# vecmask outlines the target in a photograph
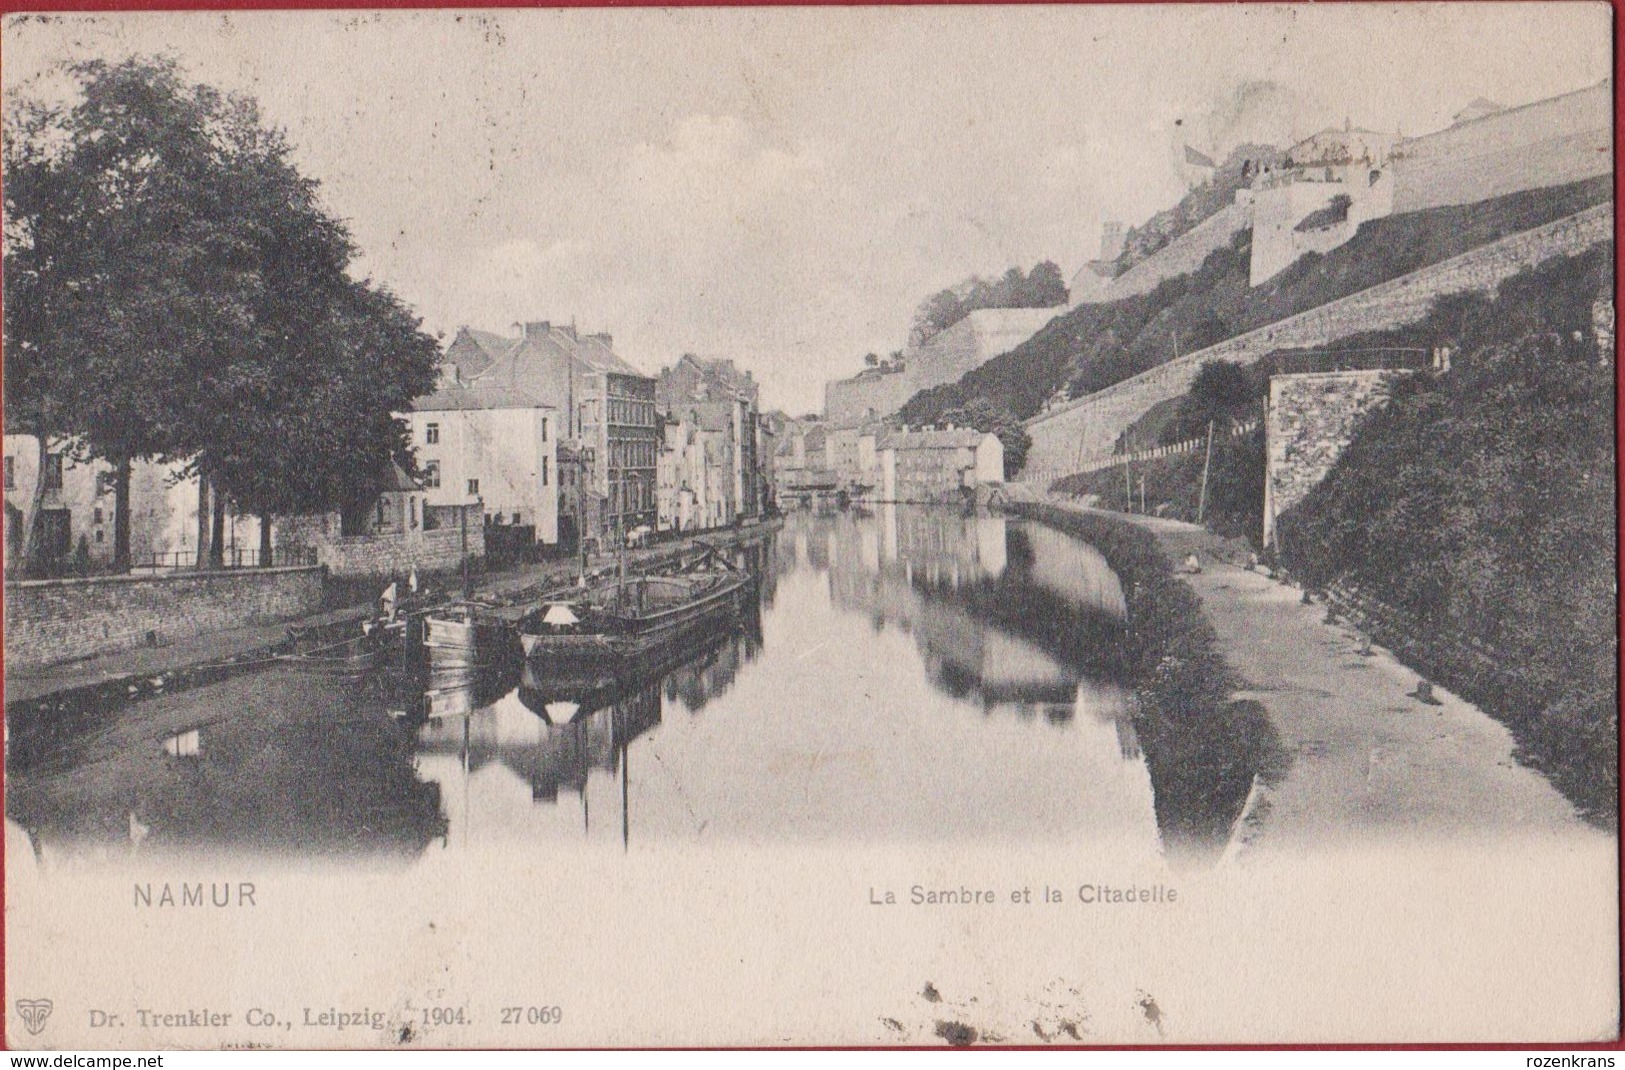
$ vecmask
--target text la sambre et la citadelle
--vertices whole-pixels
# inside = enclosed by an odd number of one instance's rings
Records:
[[[957,887],[937,888],[919,884],[911,885],[901,896],[891,888],[869,886],[868,903],[873,906],[931,906],[1056,905],[1068,903],[1086,905],[1173,905],[1179,901],[1179,889],[1162,883],[1145,885],[1086,882],[1075,887],[1051,886],[1022,886],[999,892],[986,888]]]

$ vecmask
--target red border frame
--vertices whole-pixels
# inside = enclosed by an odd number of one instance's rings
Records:
[[[431,0],[251,0],[43,0],[33,3],[0,0],[0,15],[16,13],[85,13],[123,11],[201,11],[494,9],[708,7],[841,7],[880,6],[860,0],[557,0],[548,4],[527,4],[504,0],[438,3]],[[1001,1045],[992,1050],[1035,1051],[1543,1051],[1588,1052],[1625,1051],[1625,1024],[1616,1023],[1622,1033],[1612,1041],[1558,1044],[1523,1043],[1509,1044],[1462,1043],[1133,1045],[1125,1044],[1038,1045]],[[1620,226],[1617,208],[1625,191],[1625,175],[1617,161],[1624,126],[1620,106],[1620,75],[1625,69],[1619,47],[1619,28],[1625,0],[1607,0],[1615,18],[1611,29],[1614,51],[1612,76],[1615,98],[1615,232],[1616,310],[1621,265]],[[545,1048],[410,1048],[415,1051],[555,1050],[764,1051],[945,1051],[954,1049],[927,1045],[822,1047],[780,1046],[549,1049]],[[1625,378],[1621,377],[1616,353],[1616,470],[1615,497],[1621,527],[1625,527],[1625,483],[1618,460],[1625,446],[1625,425],[1618,414],[1625,403]],[[1616,837],[1616,855],[1622,899],[1619,917],[1620,1006],[1625,1023],[1625,853]],[[983,0],[890,0],[886,6],[979,6]],[[1225,0],[1059,0],[1069,4],[1154,3],[1221,3]],[[0,1014],[5,1012],[5,926],[0,921]],[[998,0],[1003,4],[1037,5],[1057,0]],[[0,909],[4,906],[4,857],[0,854]],[[4,812],[4,768],[0,762],[0,817]],[[1618,669],[1625,678],[1625,642],[1621,642]],[[343,1051],[347,1049],[291,1048],[287,1051]],[[1625,601],[1616,593],[1616,622]],[[0,1050],[9,1050],[1,1029]],[[1617,576],[1625,556],[1616,556]],[[0,703],[4,695],[4,682],[0,677]],[[1337,3],[1355,3],[1361,0],[1328,0]],[[1621,771],[1625,775],[1625,758],[1622,754]]]

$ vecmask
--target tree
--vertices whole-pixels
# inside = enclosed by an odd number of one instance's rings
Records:
[[[6,405],[8,416],[36,436],[42,449],[69,447],[78,461],[98,456],[116,465],[120,516],[128,516],[128,470],[131,460],[168,454],[186,418],[174,389],[188,366],[211,360],[236,337],[245,320],[239,285],[245,278],[220,175],[221,134],[233,108],[211,88],[183,85],[172,62],[132,60],[115,66],[96,61],[70,66],[84,93],[72,105],[27,103],[5,148]],[[115,524],[115,558],[128,562],[128,522]],[[25,536],[22,557],[32,558],[33,538]]]
[[[1214,427],[1216,435],[1225,435],[1231,429],[1260,414],[1264,383],[1252,370],[1237,362],[1214,361],[1205,364],[1199,369],[1188,392],[1180,401],[1177,415],[1165,429],[1162,437],[1165,442],[1183,441],[1206,434],[1210,422]]]
[[[394,297],[348,277],[355,250],[347,230],[322,209],[316,182],[294,168],[286,136],[264,124],[253,101],[187,83],[171,60],[133,59],[113,66],[99,61],[70,66],[83,94],[69,105],[23,104],[5,145],[5,404],[12,425],[36,436],[43,449],[71,441],[80,455],[108,459],[120,472],[120,517],[128,518],[128,465],[140,458],[181,463],[200,480],[199,551],[208,540],[210,503],[217,528],[228,497],[266,517],[286,511],[350,507],[389,474],[388,464],[404,447],[404,430],[390,415],[432,388],[436,347]],[[128,561],[128,521],[115,524],[116,558]]]

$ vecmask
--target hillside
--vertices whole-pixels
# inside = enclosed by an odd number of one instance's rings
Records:
[[[1149,293],[1099,305],[1081,305],[1051,323],[1023,344],[964,375],[959,381],[917,393],[901,410],[909,424],[936,422],[943,413],[978,397],[1022,420],[1033,415],[1062,387],[1072,398],[1098,391],[1169,360],[1179,353],[1188,353],[1433,264],[1510,235],[1562,218],[1608,200],[1612,192],[1608,177],[1601,177],[1565,186],[1519,193],[1471,205],[1436,208],[1378,219],[1363,225],[1351,241],[1326,255],[1310,254],[1256,289],[1247,286],[1251,235],[1243,230],[1228,247],[1214,252],[1194,274],[1166,280]]]
[[[1342,585],[1374,598],[1402,615],[1401,656],[1510,724],[1524,756],[1591,816],[1610,822],[1617,817],[1616,526],[1614,431],[1614,367],[1598,358],[1592,327],[1592,303],[1612,293],[1612,245],[1576,257],[1556,259],[1506,281],[1495,299],[1457,296],[1436,305],[1428,332],[1460,347],[1447,374],[1416,376],[1399,385],[1388,405],[1367,415],[1323,483],[1280,518],[1280,541],[1286,566],[1314,586]],[[1450,645],[1482,655],[1460,657]]]

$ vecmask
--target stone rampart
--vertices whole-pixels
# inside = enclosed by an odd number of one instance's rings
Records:
[[[1302,499],[1325,478],[1352,438],[1358,418],[1387,399],[1392,378],[1408,372],[1385,370],[1368,370],[1272,376],[1265,419],[1266,454],[1263,546],[1272,544],[1275,519]]]
[[[1450,293],[1492,290],[1508,277],[1554,256],[1575,254],[1614,237],[1613,205],[1607,203],[1501,240],[1169,362],[1106,389],[1056,407],[1026,422],[1033,443],[1020,479],[1047,483],[1072,473],[1074,464],[1112,451],[1120,434],[1155,404],[1183,395],[1202,365],[1217,360],[1250,363],[1277,349],[1321,346],[1353,334],[1402,326],[1425,316],[1436,298]]]

